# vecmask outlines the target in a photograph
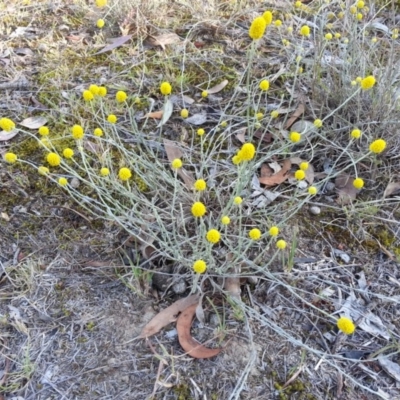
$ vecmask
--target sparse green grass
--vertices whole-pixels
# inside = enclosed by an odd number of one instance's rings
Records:
[[[314,343],[310,344],[299,326],[291,331],[287,322],[270,320],[252,304],[251,293],[240,301],[224,285],[223,278],[255,276],[264,284],[282,288],[288,295],[288,305],[315,326],[320,323],[330,333],[338,316],[331,308],[314,302],[315,293],[334,287],[336,297],[363,292],[354,283],[330,277],[303,286],[301,267],[297,267],[295,259],[309,253],[304,245],[318,234],[331,250],[331,238],[348,250],[363,248],[375,252],[382,249],[395,260],[400,258],[399,236],[393,225],[399,217],[396,201],[381,196],[388,183],[396,179],[399,140],[396,136],[400,121],[398,93],[399,44],[390,8],[369,3],[354,14],[349,5],[337,1],[312,3],[298,7],[290,2],[285,10],[268,7],[283,22],[281,26],[270,25],[261,41],[250,41],[247,29],[251,21],[265,11],[255,2],[208,2],[206,8],[197,3],[180,3],[172,6],[169,1],[143,1],[136,5],[120,0],[101,10],[78,1],[69,8],[62,21],[72,30],[87,25],[93,45],[69,44],[63,49],[52,46],[59,33],[40,40],[52,49],[44,54],[36,81],[39,100],[50,109],[39,113],[48,119],[49,141],[43,147],[35,130],[22,130],[26,139],[13,142],[7,151],[17,154],[19,162],[6,167],[10,176],[22,170],[31,179],[57,185],[60,178],[68,178],[64,196],[75,200],[81,209],[120,227],[137,241],[145,258],[146,249],[154,249],[151,258],[165,260],[175,265],[173,273],[191,282],[191,291],[204,292],[211,280],[213,289],[226,294],[235,320],[243,322],[252,338],[250,321],[257,322],[313,359],[324,358],[331,371],[344,375],[354,386],[378,394],[372,387],[351,374],[334,354],[328,354]],[[335,191],[327,189],[342,174],[363,178],[365,185],[348,204],[337,204]],[[281,168],[283,160],[291,158],[290,178],[272,187],[260,187],[258,177],[269,168]],[[136,293],[146,284],[152,272],[135,264],[121,279]],[[108,38],[120,35],[119,29],[134,36],[129,44],[102,55],[92,55]],[[174,30],[182,39],[162,48],[146,48],[146,38]],[[53,168],[46,164],[46,153],[61,153],[65,147],[74,148],[75,156]],[[108,95],[85,103],[81,93],[92,84],[100,84],[108,89]],[[311,163],[314,182],[294,179],[298,164],[295,157]],[[255,144],[256,155],[236,165],[232,160],[244,142]],[[248,363],[229,398],[239,398],[254,362]],[[199,125],[189,124],[179,116],[182,108],[189,109],[189,116],[207,114],[207,120]],[[379,137],[387,141],[387,150],[381,154],[370,153],[369,145]],[[293,384],[283,391],[281,383],[276,381],[282,400],[305,387]],[[206,205],[205,217],[194,218],[190,208],[198,200]],[[260,208],[254,202],[263,189],[276,198]],[[229,81],[225,89],[202,98],[202,90],[210,90],[225,79]],[[172,112],[167,121],[150,118],[146,113],[162,110]],[[209,229],[218,229],[222,239],[214,245],[205,239]],[[193,262],[204,259],[208,267],[204,274],[193,274]],[[71,126],[83,125],[85,137],[75,141],[71,136]],[[171,82],[172,96],[162,96],[158,89],[163,81]],[[369,76],[376,78],[376,85],[365,91],[359,81]],[[375,287],[369,295],[386,301],[390,294]],[[204,192],[194,191],[193,184],[196,179],[204,179],[208,186]],[[125,90],[129,99],[120,105],[114,98],[116,90]],[[250,240],[248,234],[253,227],[261,230],[261,240]],[[322,208],[321,215],[309,217],[308,208],[314,204]],[[182,159],[184,172],[170,167],[174,158]],[[50,167],[50,173],[44,177],[35,172],[41,164]],[[128,168],[133,176],[126,180],[119,177],[120,168]],[[279,226],[280,234],[275,238],[267,234],[270,226]],[[262,79],[269,79],[270,87],[265,93],[258,87]],[[5,116],[17,121],[31,115],[11,113]],[[363,133],[359,139],[351,139],[350,132],[357,127]],[[7,17],[3,22],[6,33],[16,17]],[[95,27],[97,18],[103,18],[107,23],[101,31]],[[276,249],[277,239],[287,241],[286,250]],[[310,26],[310,36],[298,33],[304,25]],[[104,131],[104,137],[93,136],[93,130],[99,127]],[[118,117],[116,125],[106,121],[110,113]],[[50,15],[43,23],[59,28]],[[319,188],[316,197],[307,193],[310,186]],[[301,141],[290,140],[294,131],[301,133]],[[226,227],[220,221],[225,214],[232,219]],[[391,330],[392,338],[385,343],[395,346],[397,338]],[[19,21],[27,21],[26,11],[21,11]],[[379,17],[384,21],[383,27],[372,22]],[[107,168],[111,174],[102,177],[100,169]],[[35,13],[45,15],[43,3]],[[205,136],[197,136],[198,127],[205,130]],[[239,196],[244,200],[239,206],[233,200]],[[262,135],[272,135],[271,140],[262,141]],[[193,104],[185,103],[184,96],[191,97]],[[323,121],[321,127],[313,125],[316,119]],[[173,142],[168,149],[163,138]],[[291,121],[300,106],[304,109]],[[277,118],[271,116],[271,111],[279,111]],[[16,39],[10,47],[22,44]],[[363,19],[355,18],[360,11]]]

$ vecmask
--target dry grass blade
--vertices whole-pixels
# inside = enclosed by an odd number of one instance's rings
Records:
[[[182,347],[188,354],[194,358],[201,359],[209,358],[213,357],[217,355],[221,352],[221,348],[210,349],[197,342],[190,334],[190,330],[192,323],[193,318],[196,312],[197,304],[193,304],[182,312],[178,318],[177,322],[177,326],[178,336],[179,342]]]
[[[137,338],[147,338],[159,332],[162,328],[166,326],[170,323],[175,321],[178,314],[189,307],[194,305],[196,308],[200,297],[199,295],[192,295],[185,298],[179,300],[175,302],[171,305],[165,309],[161,311],[146,324],[141,333]]]

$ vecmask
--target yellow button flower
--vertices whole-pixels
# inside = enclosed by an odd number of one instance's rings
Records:
[[[239,196],[238,196],[234,198],[234,204],[239,205],[243,202],[243,199]]]
[[[213,244],[215,244],[219,242],[220,240],[220,234],[218,230],[214,229],[211,229],[207,232],[206,237],[207,241],[208,241]]]
[[[38,131],[39,135],[44,136],[50,135],[49,134],[49,128],[45,126],[41,126],[43,127],[40,127]]]
[[[357,189],[361,189],[364,185],[364,183],[363,179],[359,178],[355,178],[353,182],[353,186]]]
[[[201,202],[195,202],[192,206],[191,211],[193,216],[196,217],[202,217],[206,213],[206,209],[205,205]]]
[[[370,144],[369,148],[371,152],[378,154],[384,151],[386,147],[386,141],[382,139],[378,139],[376,140]]]
[[[94,97],[92,92],[88,90],[84,90],[86,91],[83,91],[83,97],[86,102],[92,101],[94,98]]]
[[[194,188],[198,191],[204,191],[207,187],[206,181],[202,179],[198,179],[194,184]]]
[[[51,166],[56,167],[54,166],[59,166],[61,162],[61,158],[60,157],[57,153],[51,152],[46,156],[46,160],[49,164]]]
[[[270,25],[272,22],[273,16],[271,11],[265,11],[262,16],[264,19],[266,23],[266,26]]]
[[[316,119],[313,124],[314,124],[315,127],[320,128],[322,127],[323,123],[324,122],[320,119]]]
[[[100,169],[100,175],[103,176],[108,176],[110,173],[109,169],[105,167],[104,167]]]
[[[284,250],[287,246],[287,245],[286,241],[285,241],[281,239],[282,240],[278,240],[276,244],[276,247],[281,250]]]
[[[294,132],[291,132],[289,137],[292,142],[295,143],[299,142],[301,139],[301,134],[297,132],[293,131]]]
[[[50,171],[49,170],[47,167],[41,166],[39,167],[38,168],[38,173],[41,175],[48,175]]]
[[[107,88],[103,86],[101,87],[99,87],[98,91],[98,95],[101,97],[105,97],[107,94]]]
[[[228,225],[230,222],[230,218],[227,216],[223,216],[221,219],[221,223],[224,225]]]
[[[355,326],[353,322],[350,318],[344,317],[342,317],[337,320],[337,327],[343,332],[348,335],[352,334],[355,330]]]
[[[359,139],[361,136],[361,131],[358,129],[353,129],[351,132],[351,137],[355,139]]]
[[[376,83],[376,79],[371,75],[370,75],[361,80],[361,81],[360,85],[363,90],[368,90],[372,88],[375,84]]]
[[[258,40],[261,39],[265,32],[267,25],[267,23],[264,17],[258,17],[253,20],[249,30],[249,34],[250,38],[254,40]],[[272,21],[272,17],[271,15],[271,19]]]
[[[199,136],[203,136],[205,134],[205,130],[201,128],[200,127],[197,131],[197,135]]]
[[[70,159],[74,156],[74,152],[73,150],[69,148],[65,148],[63,151],[63,156],[68,159]]]
[[[119,170],[119,177],[122,181],[126,181],[130,179],[132,175],[131,171],[128,168],[124,167]]]
[[[100,29],[104,27],[105,23],[106,22],[102,19],[98,19],[96,23],[96,26]]]
[[[168,82],[163,82],[160,86],[160,90],[161,94],[165,95],[165,96],[170,94],[172,91],[172,87],[170,83]]]
[[[272,226],[269,230],[269,234],[274,237],[278,235],[279,233],[279,228],[276,226]]]
[[[62,177],[60,177],[58,181],[59,185],[63,187],[67,186],[68,184],[68,180],[66,178]]]
[[[1,118],[0,121],[0,128],[7,132],[9,132],[15,129],[15,124],[11,119],[7,118]]]
[[[207,267],[206,263],[202,260],[198,260],[194,262],[193,267],[194,272],[199,273],[197,274],[202,274],[206,271]]]
[[[259,229],[255,228],[254,228],[249,231],[249,237],[253,240],[259,240],[261,236],[261,231]]]
[[[18,159],[16,154],[9,152],[4,154],[4,160],[8,163],[12,164],[16,162],[17,160]]]
[[[308,193],[311,195],[316,195],[318,191],[318,189],[314,186],[310,186],[308,189]]]
[[[267,80],[262,80],[260,83],[259,88],[264,91],[267,91],[269,89],[270,85],[269,81]]]
[[[307,25],[303,25],[300,30],[300,35],[305,36],[309,36],[310,34],[310,29]]]
[[[115,97],[117,102],[121,103],[125,102],[127,98],[127,94],[123,91],[117,91],[117,92]]]
[[[109,116],[108,114],[107,120],[109,123],[114,124],[117,122],[117,118],[116,115],[110,114]]]
[[[83,126],[78,125],[74,125],[71,130],[73,138],[77,140],[80,139],[82,139],[84,135],[84,131],[82,127]]]
[[[180,112],[181,117],[185,119],[188,117],[189,113],[190,112],[186,109],[182,109]]]
[[[103,136],[103,132],[101,128],[97,128],[93,130],[95,131],[93,132],[95,136],[99,137]]]
[[[181,168],[183,164],[181,160],[179,159],[174,159],[171,164],[171,165],[173,169],[177,169]]]
[[[98,95],[99,87],[97,85],[93,84],[92,83],[89,87],[89,91],[94,95]]]
[[[244,161],[249,161],[253,159],[255,155],[256,149],[255,151],[255,146],[251,143],[244,143],[240,151],[240,155],[239,158]]]

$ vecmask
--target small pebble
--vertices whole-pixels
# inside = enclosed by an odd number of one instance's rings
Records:
[[[315,215],[319,215],[321,212],[321,211],[320,207],[316,206],[311,206],[309,210],[311,214]]]
[[[187,288],[187,286],[186,282],[182,279],[178,280],[180,281],[175,282],[172,286],[173,291],[177,294],[181,294],[185,292]]]

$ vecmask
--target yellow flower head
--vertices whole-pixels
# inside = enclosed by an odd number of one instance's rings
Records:
[[[222,121],[220,125],[221,125],[221,127],[225,128],[228,124],[228,122],[226,121]]]
[[[267,91],[269,89],[270,85],[269,81],[267,80],[262,80],[260,83],[259,88],[264,91]]]
[[[115,97],[117,102],[121,103],[126,101],[127,98],[127,94],[123,91],[119,91],[117,92]]]
[[[96,6],[100,8],[105,7],[107,4],[107,0],[96,0]]]
[[[208,241],[213,244],[215,244],[219,242],[220,240],[220,234],[218,230],[214,229],[211,229],[207,232],[206,237],[207,241]]]
[[[63,151],[63,156],[68,159],[70,159],[74,156],[74,152],[73,150],[69,148],[65,148]]]
[[[361,13],[357,13],[356,17],[357,19],[357,20],[361,21],[363,18],[363,14]]]
[[[264,19],[266,23],[266,26],[270,25],[272,22],[272,20],[273,16],[271,11],[265,11],[262,16]]]
[[[255,151],[255,146],[251,143],[244,143],[240,151],[240,155],[239,158],[244,161],[249,161],[253,159],[255,155],[256,149]]]
[[[89,91],[94,95],[98,95],[99,89],[99,87],[97,85],[93,84],[89,86]]]
[[[195,202],[192,206],[191,211],[193,216],[196,217],[202,217],[206,213],[206,209],[205,205],[201,202]]]
[[[99,137],[103,136],[103,132],[101,128],[97,128],[93,130],[95,131],[93,132],[95,136]]]
[[[355,80],[356,80],[357,83],[361,83],[362,79],[359,75]]]
[[[117,122],[117,118],[114,114],[110,114],[109,116],[108,114],[107,120],[109,123],[114,124]]]
[[[189,111],[188,110],[184,108],[184,109],[181,110],[180,114],[182,118],[186,119],[188,117],[189,113]]]
[[[49,128],[45,126],[43,126],[39,128],[38,132],[41,136],[45,136],[49,135]]]
[[[63,187],[67,186],[68,184],[68,180],[66,178],[62,177],[60,177],[58,181],[59,185]]]
[[[165,95],[165,96],[170,94],[172,91],[172,87],[170,83],[168,82],[163,82],[160,86],[160,90],[161,94]]]
[[[357,12],[357,7],[355,6],[351,6],[349,9],[350,13],[352,14],[356,14]]]
[[[334,36],[330,33],[326,33],[325,35],[325,39],[327,40],[331,40],[333,37]]]
[[[302,2],[299,0],[297,0],[295,3],[295,7],[297,8],[301,8],[302,6]]]
[[[306,171],[308,169],[309,165],[309,163],[307,162],[302,162],[301,164],[300,162],[299,168],[300,166],[300,170]]]
[[[202,91],[201,95],[204,99],[205,98],[208,96],[208,92],[209,91],[206,90]]]
[[[238,165],[241,161],[241,157],[240,159],[239,155],[236,155],[232,157],[232,161],[234,165]]]
[[[278,27],[282,26],[282,21],[278,19],[274,22],[274,24],[277,28]]]
[[[353,322],[350,318],[344,317],[340,317],[337,321],[337,327],[343,332],[348,335],[352,334],[355,330],[355,326]]]
[[[304,170],[303,170],[300,169],[295,172],[295,178],[298,180],[303,180],[305,178],[305,174]]]
[[[316,195],[318,191],[318,189],[314,186],[310,186],[308,189],[308,193],[311,195]]]
[[[310,29],[307,25],[303,25],[300,30],[300,35],[305,36],[309,36],[310,34]]]
[[[361,132],[359,129],[353,129],[351,132],[351,137],[355,139],[359,139],[360,138],[362,133]]]
[[[100,87],[99,87],[98,91],[98,95],[101,97],[105,97],[107,94],[107,88],[103,86],[102,86]]]
[[[361,81],[360,85],[363,90],[368,90],[372,88],[375,84],[376,83],[376,79],[371,75],[370,75],[361,80]]]
[[[356,7],[360,9],[364,8],[365,4],[363,0],[359,0],[358,2],[357,0]]]
[[[92,101],[94,98],[93,94],[92,92],[88,90],[84,90],[83,93],[83,97],[86,102]]]
[[[11,119],[7,118],[1,118],[0,121],[0,128],[7,132],[9,132],[15,129],[15,124]]]
[[[96,23],[96,26],[100,29],[104,27],[105,23],[106,22],[102,19],[98,19]]]
[[[273,226],[269,229],[269,233],[272,237],[276,237],[279,233],[279,228],[277,226]]]
[[[324,122],[320,119],[316,119],[313,124],[314,124],[315,127],[320,128],[322,127],[323,123]]]
[[[206,181],[202,179],[198,179],[194,184],[194,188],[198,191],[204,191],[207,187]]]
[[[46,157],[46,159],[50,166],[56,167],[54,166],[59,166],[61,162],[61,158],[60,157],[57,153],[51,152]]]
[[[259,240],[261,236],[261,231],[259,229],[255,228],[254,228],[249,231],[249,235],[250,239],[255,240]]]
[[[371,152],[378,154],[384,151],[386,147],[386,141],[382,139],[378,139],[376,140],[370,144],[369,148]]]
[[[16,162],[17,160],[18,159],[16,154],[9,152],[4,155],[4,160],[8,163],[12,164]]]
[[[79,140],[77,139],[82,139],[84,135],[84,131],[82,127],[83,126],[78,125],[74,125],[71,130],[73,138]]]
[[[261,120],[263,118],[264,114],[260,112],[258,114],[257,112],[255,116],[257,120]]]
[[[238,196],[234,198],[234,204],[239,205],[243,202],[243,199],[239,196]]]
[[[293,131],[292,133],[291,131],[289,138],[290,136],[290,140],[294,143],[296,143],[300,141],[301,139],[301,134],[297,132]]]
[[[228,225],[230,222],[230,218],[227,216],[223,216],[221,219],[221,223],[224,225]]]
[[[363,185],[364,187],[364,183],[363,179],[359,178],[355,178],[353,182],[353,186],[357,189],[362,189]]]
[[[276,247],[281,250],[284,250],[287,246],[287,245],[286,241],[285,241],[281,239],[282,240],[278,240],[276,244]]]
[[[108,176],[110,173],[109,169],[105,167],[104,167],[100,169],[100,175],[103,176]]]
[[[336,33],[334,34],[336,35],[334,35],[336,39],[340,39],[341,38],[341,34],[338,32]]]
[[[181,168],[183,164],[181,160],[179,159],[174,159],[171,164],[171,165],[173,169],[177,169]]]
[[[249,30],[249,34],[250,38],[254,40],[258,40],[261,39],[265,32],[267,25],[267,24],[266,20],[262,17],[258,17],[253,20]]]
[[[39,167],[38,168],[38,173],[41,175],[48,175],[50,171],[49,170],[47,167],[41,166]]]
[[[273,110],[270,115],[272,116],[270,117],[274,119],[279,117],[279,112],[277,110]]]
[[[119,170],[119,179],[123,180],[121,181],[126,181],[130,179],[132,175],[132,174],[129,168],[124,167]]]
[[[207,267],[206,263],[202,260],[198,260],[194,262],[193,267],[194,272],[199,273],[197,274],[202,274],[206,271]]]

